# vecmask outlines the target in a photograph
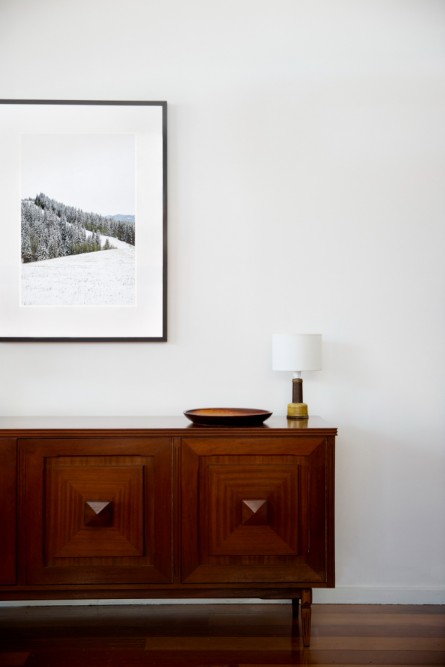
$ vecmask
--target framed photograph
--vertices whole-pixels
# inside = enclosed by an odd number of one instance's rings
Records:
[[[150,101],[86,101],[0,100],[0,199],[2,203],[0,258],[0,341],[167,341],[167,103]]]

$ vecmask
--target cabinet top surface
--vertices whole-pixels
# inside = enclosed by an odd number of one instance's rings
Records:
[[[4,437],[10,433],[22,432],[26,435],[34,431],[61,431],[65,432],[74,431],[120,431],[132,434],[141,434],[145,432],[157,432],[174,434],[183,436],[189,433],[195,435],[204,435],[217,432],[225,434],[232,433],[239,435],[278,433],[306,432],[311,433],[320,432],[331,435],[335,435],[337,428],[328,424],[318,417],[311,417],[305,420],[289,420],[284,416],[273,416],[259,426],[246,426],[194,425],[184,416],[147,417],[143,416],[121,417],[116,416],[52,417],[0,417],[0,437]]]

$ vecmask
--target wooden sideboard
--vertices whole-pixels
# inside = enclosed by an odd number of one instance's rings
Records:
[[[0,599],[195,598],[249,598],[292,599],[293,623],[297,630],[300,600],[303,642],[309,646],[312,588],[334,587],[334,447],[336,431],[317,418],[293,421],[274,416],[260,426],[246,427],[194,426],[184,418],[103,418],[0,418]]]

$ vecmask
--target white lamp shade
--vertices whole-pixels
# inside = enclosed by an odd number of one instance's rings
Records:
[[[284,371],[292,371],[296,372],[300,371],[321,370],[321,334],[274,334],[272,340],[272,364],[273,370]]]

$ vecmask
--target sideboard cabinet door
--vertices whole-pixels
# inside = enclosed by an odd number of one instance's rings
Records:
[[[19,461],[21,477],[20,525],[22,540],[20,573],[24,584],[159,583],[169,583],[172,578],[172,447],[170,438],[141,438],[44,439],[19,441]]]
[[[334,438],[320,436],[289,438],[186,438],[182,440],[182,581],[187,584],[250,583],[277,583],[309,587],[334,586],[333,520]]]
[[[16,472],[16,441],[13,439],[2,439],[0,441],[0,559],[0,584],[14,584],[16,580]]]

